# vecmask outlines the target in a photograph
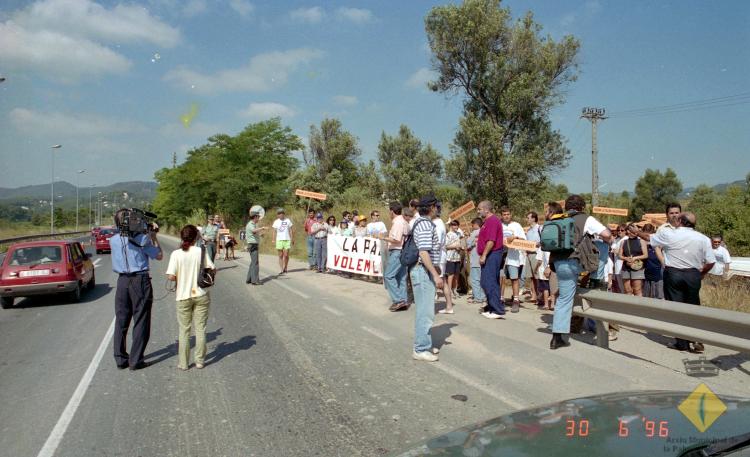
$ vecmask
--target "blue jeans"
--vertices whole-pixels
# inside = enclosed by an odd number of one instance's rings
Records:
[[[318,271],[325,271],[326,267],[327,257],[327,238],[315,238],[314,241],[314,253],[315,261],[314,265],[317,265]]]
[[[406,281],[407,268],[400,263],[400,250],[391,250],[388,252],[386,268],[384,274],[384,283],[393,304],[407,301]]]
[[[470,278],[473,297],[474,301],[485,301],[486,297],[480,283],[481,277],[481,267],[471,267],[470,272]]]
[[[422,265],[418,264],[411,268],[410,275],[413,287],[415,307],[415,325],[414,352],[432,351],[432,342],[430,331],[433,324],[435,311],[435,300],[436,286],[429,272]]]
[[[313,236],[307,235],[307,253],[309,266],[311,267],[316,265],[316,259],[314,245],[315,247],[315,239]]]
[[[500,276],[503,269],[503,249],[499,250],[491,251],[487,257],[485,263],[481,268],[481,277],[480,282],[482,288],[486,294],[487,302],[491,312],[502,315],[505,314],[504,304],[501,299],[500,282]]]
[[[566,259],[554,261],[555,270],[558,281],[559,296],[555,304],[552,329],[553,333],[569,333],[574,299],[576,293],[579,274],[581,270],[579,261],[575,259]]]

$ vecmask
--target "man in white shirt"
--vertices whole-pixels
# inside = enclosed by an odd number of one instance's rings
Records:
[[[283,274],[287,272],[289,257],[289,251],[294,244],[294,240],[292,228],[293,224],[291,219],[287,218],[283,208],[279,208],[277,211],[277,218],[272,225],[275,230],[273,233],[273,243],[275,244],[279,257],[280,274]]]
[[[446,277],[447,252],[445,248],[446,244],[447,227],[440,217],[441,215],[441,203],[438,201],[435,214],[432,221],[435,226],[435,231],[437,235],[438,242],[440,249],[438,269],[442,277]],[[446,303],[446,309],[452,309],[452,297],[450,287],[446,279],[444,283],[443,291]]]
[[[700,306],[700,295],[701,281],[714,265],[716,260],[709,238],[694,230],[696,223],[695,214],[688,212],[680,213],[678,221],[679,226],[673,229],[664,229],[650,235],[640,230],[636,234],[650,243],[654,247],[662,247],[665,259],[665,268],[663,276],[665,299]],[[691,350],[689,341],[678,338],[668,347],[682,351],[689,350],[701,354],[704,350],[703,344],[695,341]]]
[[[379,238],[388,233],[385,223],[380,220],[380,214],[378,210],[373,210],[370,215],[372,222],[368,223],[366,227],[367,233],[368,236],[376,238]]]
[[[729,252],[723,244],[723,239],[721,235],[714,235],[711,239],[712,248],[716,261],[716,262],[709,272],[709,274],[718,278],[725,276],[728,272],[730,267],[731,259]]]
[[[512,300],[511,313],[518,313],[520,309],[520,299],[519,295],[520,289],[520,280],[524,258],[523,254],[520,250],[509,248],[507,254],[505,262],[505,277],[511,280],[512,286]],[[503,230],[504,242],[506,246],[516,239],[526,240],[526,235],[522,227],[518,222],[512,221],[512,214],[510,208],[504,206],[500,208],[500,214],[503,225]],[[501,286],[501,300],[505,297]]]
[[[539,305],[540,299],[537,298],[536,290],[538,285],[537,282],[538,278],[536,264],[537,266],[537,257],[538,251],[534,252],[527,252],[526,258],[523,269],[523,275],[526,281],[531,280],[531,300]],[[538,223],[538,214],[532,210],[526,216],[529,228],[526,232],[526,238],[527,240],[536,242],[538,247],[540,242],[541,227]],[[528,281],[525,286],[528,287]]]

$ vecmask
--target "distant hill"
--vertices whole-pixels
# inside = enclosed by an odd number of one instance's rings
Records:
[[[724,192],[728,187],[733,186],[738,186],[744,189],[747,185],[745,180],[738,180],[733,182],[727,183],[723,183],[712,186],[712,189],[718,192]],[[682,194],[679,196],[682,198],[688,197],[695,191],[696,187],[691,187],[683,190]]]
[[[106,195],[108,199],[115,198],[118,202],[126,201],[135,206],[153,201],[157,183],[145,181],[134,181],[117,183],[107,186],[91,187],[91,194],[95,196],[100,192]],[[51,188],[49,184],[44,184],[12,188],[0,188],[0,203],[12,204],[17,203],[29,203],[40,200],[49,201]],[[54,187],[56,198],[56,204],[67,207],[71,205],[75,206],[76,189],[75,185],[62,181],[56,181]],[[82,187],[78,190],[82,204],[87,204],[90,187]]]

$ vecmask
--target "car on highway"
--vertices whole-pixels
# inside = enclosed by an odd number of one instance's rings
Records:
[[[94,242],[95,246],[96,253],[99,254],[106,251],[111,253],[111,249],[109,239],[116,233],[114,227],[102,227],[97,234]]]
[[[96,226],[98,227],[93,227],[91,230],[91,234],[92,238],[95,238],[97,236],[101,229],[101,227],[100,227]]]
[[[716,396],[703,384],[692,392],[642,391],[615,393],[574,399],[532,408],[501,416],[429,439],[408,450],[391,455],[400,457],[425,456],[572,456],[663,456],[667,457],[750,456],[750,398]]]
[[[16,298],[52,294],[65,294],[68,300],[75,302],[80,301],[83,288],[94,289],[96,282],[93,262],[90,255],[85,252],[80,242],[72,240],[46,240],[42,241],[22,242],[11,245],[0,267],[0,305],[5,309],[12,307]]]

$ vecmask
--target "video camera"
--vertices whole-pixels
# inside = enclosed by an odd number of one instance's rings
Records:
[[[152,222],[159,216],[153,213],[134,208],[122,210],[120,213],[120,218],[117,227],[121,234],[125,236],[133,236],[139,234],[147,234],[151,232],[158,232],[158,226]]]

